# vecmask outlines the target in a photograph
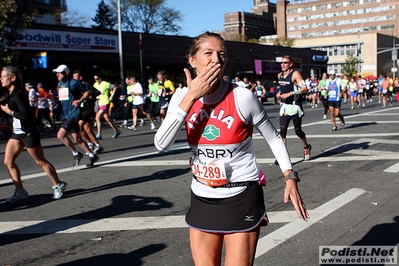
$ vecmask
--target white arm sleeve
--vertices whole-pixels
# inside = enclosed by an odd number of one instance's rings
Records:
[[[186,93],[187,93],[187,89],[178,89],[173,95],[169,104],[168,111],[166,116],[161,126],[157,131],[154,137],[154,143],[155,147],[159,150],[168,150],[175,141],[185,121],[187,113],[182,110],[178,105],[181,101]]]
[[[284,171],[292,168],[291,160],[286,147],[280,135],[270,120],[265,109],[258,99],[251,93],[246,93],[247,89],[246,91],[238,91],[239,97],[235,97],[237,102],[239,112],[249,123],[253,124],[255,128],[263,137],[266,140],[279,164],[281,170]]]

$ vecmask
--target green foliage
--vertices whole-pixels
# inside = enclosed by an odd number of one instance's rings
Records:
[[[244,35],[238,34],[234,36],[229,38],[228,40],[230,41],[239,42],[243,42],[255,44],[259,44],[259,40],[254,38],[248,40],[246,36]]]
[[[255,39],[250,39],[249,38],[248,43],[256,44],[259,44],[259,40],[254,38]]]
[[[343,66],[343,70],[344,74],[348,75],[348,77],[355,77],[359,75],[358,71],[360,67],[360,66],[363,62],[361,59],[353,54],[349,54],[345,60],[345,64]]]
[[[273,44],[275,46],[292,47],[293,47],[295,43],[295,39],[290,38],[286,37],[276,37],[278,38],[274,39]]]
[[[17,8],[16,0],[1,0],[0,3],[0,66],[11,65],[18,66],[20,53],[12,49],[6,48],[11,44],[16,41],[19,34],[22,30],[30,25],[32,18],[26,15],[19,12]]]
[[[178,24],[182,19],[181,11],[166,7],[166,0],[125,0],[121,2],[121,10],[122,28],[127,31],[144,33],[163,34],[172,34],[177,33],[182,29]],[[117,14],[117,0],[111,0],[112,11]]]
[[[94,18],[91,19],[97,24],[95,25],[90,26],[95,29],[113,29],[117,23],[117,19],[116,12],[111,11],[111,7],[106,4],[105,4],[104,0],[100,0],[102,1],[98,4],[98,9],[96,10],[96,14]]]

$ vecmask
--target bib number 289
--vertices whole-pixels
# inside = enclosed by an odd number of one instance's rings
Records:
[[[201,162],[198,160],[191,160],[191,167],[193,175],[197,178],[198,181],[208,186],[215,187],[224,185],[228,183],[228,182],[225,170],[224,163],[220,161],[216,162]]]

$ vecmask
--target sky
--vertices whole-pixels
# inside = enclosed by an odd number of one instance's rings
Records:
[[[182,22],[180,23],[181,29],[179,35],[194,37],[206,31],[215,31],[224,29],[223,25],[224,15],[226,13],[242,11],[243,12],[249,12],[253,6],[253,0],[166,0],[166,6],[180,11],[182,15]],[[79,13],[87,15],[91,18],[95,16],[99,1],[101,0],[66,0],[67,6],[69,10],[77,10]],[[105,3],[109,4],[109,0],[105,0]]]

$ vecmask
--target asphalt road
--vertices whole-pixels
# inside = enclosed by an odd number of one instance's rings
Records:
[[[13,205],[6,204],[5,199],[12,194],[14,188],[4,165],[0,166],[0,265],[193,265],[189,247],[188,230],[184,222],[184,215],[189,207],[190,177],[188,163],[189,154],[183,132],[169,152],[157,152],[153,145],[153,134],[148,123],[137,131],[122,130],[122,135],[114,140],[109,126],[104,125],[102,145],[106,148],[96,166],[87,170],[84,166],[89,157],[82,159],[82,166],[72,168],[72,155],[56,138],[53,133],[43,133],[42,141],[47,159],[55,165],[61,180],[68,182],[69,187],[61,200],[51,201],[51,182],[24,150],[17,161],[22,173],[25,187],[30,195],[29,200]],[[350,109],[349,103],[343,104],[342,112],[346,119],[346,126],[333,133],[331,121],[322,119],[322,108],[312,109],[306,105],[303,128],[312,147],[312,160],[302,161],[302,145],[291,127],[288,133],[288,148],[294,164],[294,169],[299,172],[302,180],[298,185],[311,216],[308,222],[301,221],[296,215],[291,204],[283,204],[284,181],[280,168],[274,165],[274,158],[268,146],[258,133],[253,134],[258,162],[267,176],[268,183],[264,191],[270,222],[269,226],[262,228],[254,265],[319,265],[319,246],[383,245],[399,246],[399,102],[384,109],[375,101],[364,108]],[[265,104],[273,124],[278,125],[277,105]],[[4,154],[5,141],[0,143],[0,151]]]

